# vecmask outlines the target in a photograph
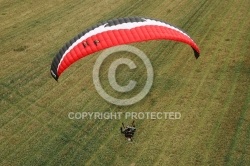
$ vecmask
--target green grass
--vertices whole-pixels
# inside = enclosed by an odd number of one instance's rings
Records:
[[[41,3],[26,0],[14,2],[0,1],[0,55],[1,59],[0,82],[1,95],[0,124],[0,165],[150,165],[250,165],[250,60],[249,56],[250,48],[250,23],[249,0],[208,1],[204,0],[197,1],[185,0],[164,1],[160,0],[152,1],[118,1],[112,0],[98,1],[45,1]],[[119,107],[108,103],[98,95],[92,82],[92,72],[93,66],[100,52],[89,56],[77,62],[62,74],[58,83],[51,77],[49,71],[52,60],[59,49],[69,40],[83,30],[99,22],[117,17],[134,16],[136,15],[156,18],[170,23],[179,27],[189,34],[198,44],[201,50],[201,57],[195,61],[192,50],[184,44],[167,41],[154,41],[132,44],[143,51],[151,61],[154,69],[154,83],[148,95],[141,101],[131,106]],[[131,123],[129,119],[105,120],[71,120],[67,117],[69,112],[85,112],[83,111],[113,112],[120,111],[124,112],[128,111],[135,112],[145,111],[180,112],[183,117],[179,120],[136,120],[137,130],[133,144],[127,142],[119,132],[120,122]],[[117,76],[120,84],[126,85],[131,78],[141,83],[145,81],[143,75],[143,67],[131,72],[125,67],[121,67]],[[105,79],[109,63],[105,65],[101,77]],[[141,62],[132,56],[124,54],[139,63]],[[143,84],[140,84],[134,93],[139,92]],[[108,82],[104,80],[103,84],[108,86]]]

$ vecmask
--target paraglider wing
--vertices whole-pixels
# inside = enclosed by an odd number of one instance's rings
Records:
[[[194,52],[195,57],[198,58],[200,53],[199,49],[195,42],[185,33],[179,29],[166,23],[152,19],[139,17],[130,17],[126,18],[122,18],[110,20],[103,23],[97,25],[91,28],[86,30],[78,35],[67,43],[65,45],[58,53],[53,60],[51,67],[51,74],[56,81],[63,72],[66,69],[72,64],[78,60],[86,56],[101,50],[111,47],[119,45],[152,40],[171,40],[185,43],[191,46]]]

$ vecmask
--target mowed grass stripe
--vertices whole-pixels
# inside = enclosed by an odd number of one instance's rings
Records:
[[[66,134],[63,134],[65,133],[61,131],[61,133],[55,134],[54,138],[49,140],[50,141],[45,143],[41,149],[37,149],[36,154],[42,156],[49,154],[50,157],[43,158],[43,163],[48,164],[51,159],[53,159],[52,155],[53,157],[59,151],[67,145],[69,144],[74,145],[74,149],[75,148],[82,145],[81,144],[71,139],[72,136],[73,138],[75,134],[79,132],[79,128],[77,128],[74,130],[71,128],[67,127],[68,130],[65,131]],[[36,157],[32,158],[28,158],[30,159],[24,162],[26,164],[31,164],[35,162],[39,165],[40,161],[36,159]],[[58,146],[58,141],[63,142],[59,145]],[[86,129],[88,129],[92,128],[89,126],[85,126],[89,128]],[[92,133],[95,134],[97,133]],[[54,148],[49,148],[52,147]],[[85,142],[85,139],[84,140]]]
[[[67,91],[66,89],[64,95],[61,94],[57,99],[56,101],[55,99],[53,103],[52,104],[52,108],[54,103],[54,105],[58,104],[56,103],[55,102],[60,99],[61,98],[63,98],[68,95],[67,92]],[[55,120],[55,118],[60,119],[62,118],[57,118],[56,114],[54,117],[53,115],[49,121],[47,118],[49,124],[50,122]],[[68,103],[65,102],[61,103],[60,104],[60,105],[65,107],[67,104]],[[43,111],[38,114],[34,116],[40,117],[44,111]],[[29,123],[33,123],[31,122],[37,118],[32,117],[34,118],[27,124],[28,127]],[[55,110],[51,110],[55,112],[54,113],[55,115],[57,111],[58,112],[56,108]],[[64,127],[68,126],[64,123],[65,124]],[[24,130],[26,127],[27,126],[24,126]],[[67,90],[70,91],[70,90],[71,89]],[[60,113],[59,111],[58,115]],[[40,129],[43,130],[43,128]],[[39,131],[38,129],[37,133]],[[18,148],[15,149],[18,150]],[[62,104],[64,103],[64,105]],[[61,122],[63,122],[62,120]]]
[[[4,128],[3,127],[0,131],[1,135],[0,139],[1,137],[1,146],[3,141],[4,143],[8,137],[9,138],[15,133],[19,131],[20,131],[24,124],[25,124],[31,119],[24,114],[25,113],[19,113],[22,111],[15,107],[14,108],[10,110],[10,114],[16,118]],[[15,116],[15,114],[19,114],[17,115]],[[2,153],[0,156],[3,155]],[[3,117],[0,118],[3,119]]]
[[[247,106],[250,101],[249,95],[250,93],[250,86],[246,85],[247,88],[248,86],[248,95],[245,99],[245,103],[242,103],[243,105],[239,110],[240,113],[236,112],[234,116],[238,118],[237,124],[235,126],[237,127],[231,132],[234,132],[229,144],[228,149],[224,158],[225,158],[226,164],[224,165],[242,165],[247,163],[246,161],[244,164],[244,156],[247,156],[247,152],[246,151],[247,147],[249,147],[247,142],[249,138],[247,134],[247,130],[246,130],[249,125],[249,122],[247,122],[247,118],[245,117],[249,117],[249,113],[247,113]],[[235,98],[235,94],[234,97],[237,101],[237,97],[242,97],[239,95],[238,94]],[[230,105],[236,104],[232,102],[231,101]],[[220,137],[221,134],[219,133],[217,137]],[[226,118],[226,114],[225,116],[224,120]],[[240,114],[238,117],[237,114]],[[232,124],[228,125],[231,126]],[[240,74],[241,73],[237,74],[240,75]],[[241,87],[242,86],[238,85],[239,86]],[[238,89],[234,90],[237,91],[237,90]]]
[[[44,15],[51,12],[56,10],[62,6],[66,4],[62,3],[57,3],[57,5],[53,5],[53,3],[44,1],[44,3],[43,4],[35,5],[32,3],[23,2],[19,3],[17,2],[11,5],[11,7],[3,10],[6,10],[6,14],[2,16],[2,20],[0,24],[2,28],[1,32],[0,33],[2,35],[2,39],[1,44],[8,44],[8,38],[6,37],[13,37],[13,32],[16,33],[24,33],[25,29],[31,25],[35,27],[37,23],[41,23],[39,19],[37,19],[43,12],[43,16]],[[7,51],[3,49],[1,53]],[[21,41],[19,39],[17,42]],[[26,36],[29,37],[31,36]]]
[[[22,17],[23,21],[21,24],[17,23],[21,27],[19,27],[18,31],[17,31],[10,29],[6,29],[10,31],[9,33],[5,32],[5,33],[2,39],[3,43],[0,44],[9,44],[10,41],[14,40],[15,36],[16,37],[17,33],[20,38],[25,37],[25,35],[27,35],[27,30],[30,34],[31,33],[34,31],[42,30],[46,24],[44,23],[51,23],[51,21],[55,21],[57,17],[58,18],[64,18],[65,16],[72,15],[73,11],[76,7],[80,8],[79,2],[75,3],[72,3],[75,1],[70,1],[66,3],[60,3],[50,4],[54,6],[53,7],[45,8],[46,9],[44,13],[38,12],[40,11],[35,11],[36,15],[27,17]],[[36,21],[42,21],[42,25],[44,26],[35,26],[34,23]],[[50,5],[45,3],[42,5],[50,6]],[[41,9],[44,7],[42,6],[41,6],[37,9]],[[26,36],[29,38],[30,37],[34,37],[32,36]],[[86,9],[88,7],[82,6]]]
[[[50,90],[50,86],[45,86],[47,82],[43,81],[40,81],[40,78],[36,78],[38,79],[33,80],[33,82],[37,82],[36,86],[39,85],[39,86],[39,88],[35,88],[35,90],[34,90],[27,95],[23,96],[23,98],[22,98],[11,106],[11,108],[10,108],[1,114],[1,116],[5,117],[6,114],[8,117],[9,111],[9,109],[14,108],[12,107],[16,108],[16,107],[27,113],[27,110],[31,109],[29,108],[35,105],[39,107],[40,108],[46,108],[40,104],[38,104],[42,99],[47,97],[43,96],[38,94],[40,93],[44,94],[44,92],[49,92]],[[2,128],[12,120],[10,119],[0,127]],[[30,85],[30,87],[34,87],[32,86]],[[14,116],[11,118],[15,118]],[[25,89],[24,87],[23,92]],[[37,92],[40,91],[39,93]],[[40,85],[38,84],[42,84]],[[35,111],[34,109],[33,111]]]
[[[16,132],[6,141],[1,145],[1,149],[2,148],[6,150],[12,149],[12,153],[6,153],[8,152],[1,154],[5,156],[10,155],[14,152],[21,148],[23,146],[25,146],[25,143],[30,140],[30,136],[32,135],[27,135],[24,137],[20,137],[23,139],[18,139],[18,141],[15,141],[13,145],[12,143],[13,137],[14,139],[19,135],[24,135],[22,134],[26,132],[24,131],[29,131],[31,125],[32,127],[34,122],[40,122],[35,119],[36,118],[32,118],[32,117],[28,119],[24,117],[20,120],[26,120],[25,123],[26,124],[21,125],[20,122],[19,120],[18,123],[16,123],[20,125],[20,126],[15,126],[19,128],[18,132]],[[45,127],[47,126],[43,126],[42,128],[37,128],[33,133],[34,135]],[[27,114],[22,114],[20,115],[25,115],[27,118]],[[62,125],[65,127],[68,125]],[[11,147],[9,148],[3,148],[5,147]],[[20,119],[16,119],[18,120]],[[15,148],[13,149],[11,148]],[[30,121],[27,121],[28,120]]]
[[[98,152],[99,151],[106,148],[105,144],[109,143],[110,141],[114,142],[114,137],[116,138],[116,142],[119,138],[118,135],[120,135],[119,130],[117,130],[117,126],[121,125],[120,124],[120,121],[116,120],[118,121],[111,122],[108,120],[106,120],[107,124],[106,122],[103,126],[101,126],[96,135],[99,137],[94,137],[82,147],[85,150],[80,153],[78,153],[76,154],[80,156],[76,156],[73,160],[70,160],[69,164],[78,163],[78,164],[83,163],[85,163],[87,165],[92,165],[93,160],[95,161],[96,159],[102,161],[98,164],[110,165],[112,165],[111,164],[116,156],[114,155],[118,152],[113,149],[114,150],[109,153],[110,154],[104,153],[100,155]]]
[[[56,100],[53,101],[55,102],[60,99],[61,96],[62,98],[68,95],[68,93],[67,92],[71,90],[69,89],[67,90],[62,91],[65,92],[64,95],[62,94],[56,98],[58,99]],[[41,111],[41,112],[34,115],[34,117],[32,117],[34,120],[40,117],[43,112],[46,111],[46,110],[45,110]],[[48,111],[55,111],[56,113],[57,109],[54,110],[47,110]],[[53,107],[53,102],[51,102],[51,106]],[[66,105],[68,104],[64,102],[65,106]],[[39,102],[39,98],[38,100],[35,101],[38,102]],[[64,106],[62,104],[61,102],[61,106]],[[28,107],[25,109],[30,109]],[[54,94],[54,96],[56,95],[58,94]],[[59,108],[58,110],[60,110]],[[25,111],[24,109],[23,111]],[[28,127],[28,124],[27,125]],[[24,127],[25,129],[25,126]]]
[[[35,101],[35,98],[29,98],[30,95],[34,94],[38,95],[37,92],[38,91],[46,86],[47,80],[45,79],[41,80],[41,77],[46,78],[48,78],[49,74],[45,67],[44,72],[38,71],[36,72],[40,74],[35,74],[33,78],[32,77],[27,79],[20,79],[16,81],[19,82],[17,87],[15,86],[12,88],[5,85],[3,85],[6,89],[4,92],[5,96],[4,96],[3,100],[11,104],[6,107],[3,107],[1,111],[0,115],[3,115],[3,113],[7,113],[10,108],[14,106],[21,107],[25,107],[29,105]],[[21,81],[21,80],[25,80],[26,81]]]
[[[194,135],[192,138],[197,137],[199,132],[198,131],[204,127],[202,126],[205,125],[205,120],[207,119],[206,116],[209,116],[208,112],[205,112],[205,114],[202,121],[199,121],[204,123],[202,123],[203,125],[199,125],[199,130],[195,130]],[[217,83],[218,87],[217,85],[217,93],[220,87],[221,83]],[[212,101],[213,98],[216,97],[216,93],[217,94],[215,91],[214,96],[210,101]],[[222,78],[220,78],[220,80],[223,80],[223,78],[226,78],[222,76],[224,75],[221,75]],[[193,144],[188,144],[190,145],[189,148],[193,148],[192,147],[191,145]],[[229,30],[230,30],[228,27],[227,31],[229,34]],[[187,153],[189,153],[189,150],[186,150]],[[218,49],[216,50],[219,50],[219,46]],[[225,31],[224,34],[226,34]],[[197,140],[195,139],[194,139],[192,140]],[[209,110],[208,108],[207,111]],[[187,155],[186,157],[188,157]],[[207,73],[208,75],[208,72]]]
[[[19,150],[19,153],[11,154],[11,155],[6,157],[3,162],[0,163],[3,165],[7,165],[4,163],[8,163],[8,165],[21,165],[24,160],[29,159],[29,157],[34,156],[36,156],[36,154],[32,153],[32,152],[31,148],[35,145],[38,148],[42,148],[44,143],[46,143],[49,138],[50,140],[52,136],[53,138],[55,134],[49,130],[46,126],[45,128],[43,125],[42,130],[38,130],[40,131],[30,136],[26,142],[27,144],[24,146],[21,147],[23,148]],[[42,163],[42,158],[44,158],[44,156],[38,156],[36,157],[41,157],[40,163]],[[30,153],[30,155],[25,155],[28,153]],[[15,160],[12,159],[15,158]]]
[[[0,163],[4,162],[2,161],[7,161],[8,157],[9,157],[13,158],[14,156],[11,157],[10,155],[21,145],[28,140],[34,135],[32,134],[36,134],[38,129],[39,130],[42,126],[42,125],[40,122],[36,121],[32,121],[32,123],[29,123],[28,127],[25,130],[21,128],[20,131],[18,128],[19,133],[18,131],[17,134],[13,135],[10,139],[8,139],[10,144],[9,145],[5,147],[1,147]],[[27,120],[25,121],[31,120],[31,118],[28,118],[28,116],[24,114],[22,114],[21,113],[20,118]],[[17,119],[17,123],[15,124],[19,124],[19,122],[21,127],[22,127],[22,121],[24,120]],[[27,147],[27,145],[26,145],[22,147]],[[23,149],[21,150],[23,151]],[[23,154],[25,153],[21,153]],[[10,159],[9,161],[11,161]],[[37,139],[36,140],[37,142]]]
[[[68,142],[69,141],[73,140],[72,141],[78,144],[82,144],[80,143],[82,142],[74,141],[75,139],[74,140],[74,135],[80,131],[84,131],[84,130],[81,129],[81,130],[79,129],[82,128],[84,125],[84,128],[82,129],[85,129],[86,126],[86,130],[92,128],[87,124],[93,124],[93,123],[96,125],[99,123],[94,123],[95,121],[85,121],[89,123],[86,123],[82,123],[82,125],[78,125],[77,122],[71,121],[73,123],[70,125],[74,125],[72,127],[75,126],[77,126],[77,130],[76,130],[74,134],[73,132],[73,136],[71,135],[67,135],[68,140],[69,138]],[[38,149],[36,153],[39,154],[40,154],[48,149],[45,147],[50,147],[47,145],[52,143],[49,143],[51,141],[47,142],[46,144],[44,144],[43,148],[39,149]],[[66,127],[65,131],[66,130],[70,131],[71,129],[71,127],[67,127]],[[59,128],[58,134],[62,133],[64,131],[62,130],[60,130]],[[27,161],[29,163],[30,161],[31,163],[33,159],[29,159],[31,160]],[[52,124],[55,121],[51,121]],[[64,148],[62,147],[64,146],[60,147],[60,148]],[[45,159],[43,160],[47,160],[49,159]],[[64,120],[68,121],[67,119]],[[88,122],[92,122],[90,123]]]
[[[83,103],[83,108],[85,108],[89,105],[93,105],[94,103],[93,104],[94,100],[92,100],[93,102],[91,103],[92,102],[88,102],[84,104]],[[75,134],[70,136],[71,139],[74,139],[75,135],[76,137],[78,132],[82,132],[82,130],[78,130]],[[70,106],[73,106],[69,104],[66,108],[65,106],[65,110],[61,110],[64,111],[66,111],[66,113],[70,112],[66,109],[68,108],[70,109]],[[94,120],[87,120],[85,121],[84,119],[84,122],[89,123],[92,121]],[[82,95],[80,94],[79,93],[78,97],[80,99],[85,97],[80,96]],[[65,119],[65,117],[67,118],[66,114],[64,117],[59,118],[62,119],[62,118]],[[75,99],[71,102],[75,102],[73,101],[78,100],[78,99],[73,98]],[[75,110],[71,110],[74,112],[77,112],[77,110],[73,111]],[[99,125],[98,124],[96,121],[95,125]],[[79,109],[79,111],[81,111],[84,109]],[[85,126],[85,123],[81,124],[84,126]],[[47,145],[45,145],[44,147],[45,149]],[[81,85],[77,85],[75,86],[79,86]],[[97,109],[96,107],[95,109]],[[101,108],[100,110],[102,110]],[[98,127],[100,126],[96,126]],[[62,146],[61,148],[63,148]],[[56,153],[55,154],[56,156]]]
[[[23,154],[27,154],[27,156],[31,156],[26,153],[35,153],[31,151],[27,151],[23,152],[23,149],[25,149],[27,145],[27,144],[32,145],[31,141],[32,143],[35,140],[39,140],[39,137],[33,137],[39,134],[38,133],[44,130],[44,129],[49,127],[51,131],[51,133],[55,132],[56,130],[53,129],[49,123],[48,125],[44,125],[39,128],[36,129],[36,133],[35,131],[32,135],[27,135],[25,139],[20,143],[14,147],[16,149],[12,150],[12,153],[8,154],[10,153],[5,154],[6,157],[7,155],[9,156],[5,158],[14,158],[12,157],[17,156]],[[16,135],[12,137],[14,137],[19,134],[19,135],[22,135],[24,132],[29,130],[30,126],[34,126],[33,125],[35,121],[34,122],[33,118],[27,126],[25,130],[24,128],[23,131],[18,133],[18,134],[14,134]],[[55,120],[53,121],[58,123],[57,125],[62,126],[66,128],[69,128],[69,125],[62,124],[64,122],[57,119],[52,119]],[[41,148],[40,144],[36,144],[36,142],[33,146],[33,148],[35,147],[39,147]],[[26,158],[22,158],[19,160],[23,160]],[[30,147],[27,148],[30,150]],[[52,134],[54,135],[56,135],[57,134]],[[60,124],[58,122],[62,123]],[[25,138],[24,136],[23,138]],[[18,162],[17,160],[16,162]],[[48,142],[48,139],[47,140]]]
[[[235,90],[231,97],[232,99],[225,106],[226,110],[222,119],[220,123],[222,124],[219,128],[225,128],[229,130],[230,129],[232,133],[225,133],[228,135],[232,135],[230,142],[230,145],[228,141],[228,148],[227,152],[225,156],[225,161],[230,165],[234,165],[240,162],[237,156],[238,156],[237,152],[242,150],[238,149],[244,149],[246,145],[241,144],[246,138],[247,133],[242,130],[246,128],[248,124],[243,122],[248,118],[246,109],[249,102],[248,98],[250,90],[250,85],[246,82],[249,82],[250,80],[249,78],[245,79],[242,75],[244,68],[244,61],[249,51],[248,47],[250,43],[241,39],[245,37],[247,30],[243,28],[247,26],[248,21],[247,17],[242,17],[246,20],[242,20],[238,30],[237,29],[239,36],[235,40],[234,44],[236,49],[232,50],[232,54],[239,57],[238,59],[239,63],[236,63],[235,67],[231,69],[231,66],[228,66],[228,70],[232,73],[233,81],[233,86]],[[224,135],[224,132],[218,131],[217,137],[219,138]],[[243,54],[237,54],[242,48],[245,52],[242,51]],[[249,10],[245,7],[245,11]],[[243,152],[241,155],[245,155]],[[216,141],[219,142],[219,140]]]
[[[32,105],[31,103],[28,107],[21,109],[20,107],[18,108],[27,113],[26,110],[30,109],[28,108],[32,106]],[[38,102],[40,101],[38,100],[42,98],[36,98],[36,100],[32,103],[35,104]],[[43,112],[41,112],[32,117],[34,118],[35,117],[39,117],[39,115]],[[60,97],[59,95],[58,98],[56,99],[58,99],[63,96],[62,93]],[[64,93],[65,91],[65,95],[67,95],[66,92],[67,92],[65,89]],[[7,123],[7,124],[11,122],[11,120]],[[54,96],[56,95],[58,94],[54,94]],[[69,88],[68,92],[70,90]],[[35,91],[34,93],[36,93]],[[42,97],[41,95],[40,97]],[[55,99],[54,101],[56,101]],[[16,107],[15,105],[14,107]],[[56,111],[55,109],[54,111]],[[14,116],[13,118],[15,118]],[[4,127],[3,125],[2,127]],[[51,103],[52,105],[52,102]]]
[[[225,76],[224,78],[226,78]],[[211,104],[212,104],[212,103],[211,102]]]
[[[230,48],[234,48],[229,50],[231,51],[227,54],[226,60],[224,62],[224,67],[221,71],[221,75],[225,74],[224,75],[223,79],[221,79],[221,84],[225,86],[220,89],[220,91],[221,95],[217,95],[217,96],[221,96],[226,93],[223,90],[227,84],[226,81],[230,80],[230,85],[225,88],[230,89],[230,91],[226,92],[228,95],[223,103],[223,108],[221,108],[219,116],[217,116],[218,121],[215,123],[217,124],[215,128],[211,131],[212,135],[211,139],[207,141],[207,147],[211,149],[206,150],[206,159],[208,162],[208,159],[212,157],[209,154],[215,153],[213,148],[216,146],[214,142],[220,142],[220,143],[223,148],[223,151],[220,147],[216,153],[217,153],[221,151],[223,153],[219,155],[221,156],[225,156],[225,151],[227,151],[227,148],[230,148],[228,142],[227,138],[233,133],[228,129],[229,131],[225,132],[226,135],[224,135],[220,136],[219,133],[222,132],[222,133],[227,130],[223,128],[223,120],[227,117],[227,113],[229,112],[230,107],[232,108],[234,104],[235,100],[237,100],[238,99],[237,94],[238,93],[237,89],[238,85],[240,88],[243,86],[247,88],[248,86],[241,82],[240,77],[242,65],[238,66],[237,65],[234,71],[230,67],[230,63],[235,57],[236,55],[238,60],[242,59],[246,54],[244,52],[243,55],[239,56],[237,54],[242,48],[246,48],[247,47],[243,47],[245,42],[240,43],[242,37],[245,36],[242,32],[246,24],[247,20],[240,20],[240,16],[242,11],[247,11],[247,7],[246,9],[245,6],[240,6],[244,8],[240,10],[239,9],[239,13],[237,9],[236,17],[238,14],[239,16],[237,17],[240,24],[236,24],[239,25],[235,27],[231,27],[231,31],[236,32],[230,39],[235,39],[230,44],[232,45],[227,47]],[[232,126],[235,122],[230,120],[230,121],[226,122],[231,124],[224,124],[227,126]],[[244,98],[242,92],[240,96]],[[221,142],[225,141],[225,143],[224,144]],[[235,116],[238,117],[237,113]],[[240,4],[244,4],[244,1],[243,3]],[[232,77],[232,79],[229,78]],[[223,140],[219,141],[221,139]],[[224,161],[227,162],[227,160]],[[236,71],[238,72],[233,72]],[[230,116],[232,115],[231,113]],[[223,136],[224,138],[222,139]]]
[[[70,165],[71,165],[74,163],[80,162],[81,163],[85,163],[88,158],[92,155],[94,155],[94,153],[99,146],[99,142],[102,142],[107,135],[106,134],[110,128],[107,127],[111,127],[112,123],[111,123],[107,120],[97,120],[97,123],[95,120],[95,123],[92,128],[90,128],[89,132],[92,132],[87,135],[84,133],[79,133],[78,137],[83,137],[83,139],[86,135],[88,138],[89,139],[85,139],[83,143],[81,143],[81,145],[75,148],[75,150],[72,156],[67,156],[68,158],[67,162],[66,160],[65,162]],[[83,150],[80,154],[79,150],[80,147],[82,151]]]
[[[199,94],[201,91],[202,86],[204,86],[204,83],[206,86],[205,82],[206,84],[206,81],[210,79],[209,76],[211,73],[212,68],[214,68],[214,64],[220,65],[218,61],[216,64],[217,59],[215,58],[217,58],[216,55],[212,55],[214,56],[210,59],[210,64],[212,64],[208,67],[207,68],[207,69],[201,81],[200,82],[198,87],[197,87],[195,92],[192,98],[191,102],[194,102],[199,95]],[[212,48],[216,51],[215,52],[214,54],[217,54],[220,49],[220,46],[222,45],[217,45],[213,47],[217,47],[217,50],[216,48]],[[228,29],[228,31],[225,31],[229,33],[229,30],[231,29]],[[224,37],[228,35],[226,34],[224,34]],[[224,12],[226,12],[230,11],[228,10],[226,11]],[[219,20],[214,21],[216,22]],[[208,50],[206,51],[211,51],[209,50]],[[220,89],[218,88],[217,88],[215,89]],[[193,133],[198,133],[196,132],[195,132]],[[215,68],[217,67],[216,65]],[[214,93],[213,91],[212,93]],[[207,103],[209,103],[208,101]]]
[[[241,81],[245,83],[248,88],[247,90],[244,86],[242,86],[238,85],[238,88],[243,89],[244,89],[244,93],[243,91],[244,96],[247,95],[245,99],[245,101],[240,108],[239,108],[235,110],[240,112],[240,114],[239,118],[237,122],[237,127],[235,130],[234,136],[231,141],[230,144],[230,148],[227,152],[226,158],[230,158],[228,164],[235,165],[235,164],[240,165],[248,165],[249,162],[250,164],[250,158],[248,157],[250,153],[249,147],[250,145],[250,127],[249,122],[250,114],[249,109],[250,111],[250,88],[248,83],[249,81],[249,76],[245,81],[243,75],[248,73],[242,73],[244,74],[239,77],[243,79]],[[243,65],[243,69],[248,67],[247,63],[243,63],[244,62],[246,62],[248,57],[246,56],[249,51],[246,51],[245,57],[245,61],[243,61],[242,60]],[[238,94],[239,98],[242,96],[239,92]],[[248,39],[250,37],[248,32]],[[245,46],[247,47],[250,45],[248,44]]]
[[[105,128],[106,124],[106,123],[103,124],[99,123],[103,121],[101,120],[87,120],[85,121],[84,119],[85,123],[81,123],[84,128],[82,129],[79,128],[79,130],[75,135],[71,135],[71,141],[67,144],[64,146],[54,154],[55,157],[49,159],[47,163],[49,165],[54,165],[63,164],[67,162],[71,159],[75,152],[75,150],[68,154],[68,152],[72,147],[71,142],[74,140],[80,140],[76,143],[78,143],[75,147],[74,145],[74,149],[78,149],[76,148],[80,147],[84,148],[92,139],[96,139],[91,136],[96,135],[98,135],[99,131],[99,129],[104,128]],[[78,121],[74,122],[77,123],[77,122]],[[79,119],[78,122],[79,124]]]
[[[245,130],[248,130],[245,132],[247,132],[245,144],[243,145],[245,145],[241,156],[239,160],[239,165],[247,164],[250,163],[250,158],[248,157],[250,153],[249,148],[248,148],[250,145],[250,125],[247,126],[249,127]],[[249,96],[248,100],[249,98],[248,103],[250,103],[250,97]],[[247,107],[249,111],[249,109],[250,107]],[[250,92],[249,93],[250,95]]]

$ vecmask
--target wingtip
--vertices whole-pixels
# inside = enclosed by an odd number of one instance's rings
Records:
[[[52,69],[50,71],[52,77],[58,82],[58,78],[59,78],[57,74],[54,73]]]
[[[195,58],[198,59],[200,55],[200,53],[194,49],[193,48]]]

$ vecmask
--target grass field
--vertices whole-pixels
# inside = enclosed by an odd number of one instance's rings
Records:
[[[69,1],[56,0],[34,1],[29,0],[19,1],[0,0],[0,84],[1,88],[0,131],[0,165],[127,165],[131,166],[148,165],[250,165],[250,9],[250,0],[171,0],[138,1],[130,0],[125,1],[109,0],[99,1],[95,0]],[[201,55],[199,59],[195,60],[192,49],[186,45],[179,43],[167,41],[152,41],[145,43],[132,44],[143,51],[149,57],[154,69],[154,82],[149,94],[142,100],[134,105],[123,107],[110,104],[98,95],[93,85],[92,76],[93,66],[100,52],[80,60],[63,73],[58,83],[51,77],[49,70],[53,58],[61,47],[74,36],[89,27],[99,22],[110,19],[137,15],[159,19],[170,23],[184,30],[194,39],[201,49]],[[182,116],[180,120],[152,120],[146,119],[136,120],[137,130],[133,143],[128,143],[119,132],[121,122],[130,123],[129,119],[103,120],[72,120],[68,118],[68,112],[89,112],[87,111],[110,112],[125,111],[138,112],[144,111],[153,112],[180,112]],[[128,70],[121,70],[117,79],[125,84],[130,78],[124,77]],[[136,80],[144,81],[139,72],[127,73]],[[103,79],[107,72],[102,74]]]

